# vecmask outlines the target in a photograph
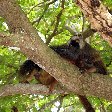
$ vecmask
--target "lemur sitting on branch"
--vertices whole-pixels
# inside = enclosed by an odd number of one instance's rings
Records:
[[[89,72],[88,73],[92,72],[101,73],[99,74],[107,75],[107,71],[105,66],[103,62],[100,57],[99,53],[87,43],[85,42],[83,46],[83,48],[81,44],[80,38],[78,38],[74,36],[68,41],[70,42],[59,46],[50,46],[51,50],[52,49],[63,58],[68,61],[77,66],[82,74],[85,72]],[[56,82],[57,82],[55,78],[53,77],[48,73],[44,70],[42,69],[36,64],[32,61],[30,60],[26,60],[20,67],[19,73],[19,77],[21,77],[21,82],[29,82],[32,78],[33,75],[37,81],[38,80],[41,83],[45,85],[50,85],[50,89],[48,90],[52,91],[53,88]],[[86,110],[86,112],[95,112],[94,108],[92,106],[85,96],[78,95],[79,98],[81,102]]]

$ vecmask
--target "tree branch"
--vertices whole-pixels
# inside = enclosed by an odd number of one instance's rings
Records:
[[[99,74],[81,74],[76,66],[69,63],[60,57],[54,52],[44,44],[40,41],[40,43],[39,44],[39,39],[35,38],[36,39],[33,39],[27,35],[14,35],[8,36],[1,34],[0,35],[0,39],[1,37],[0,44],[0,45],[13,46],[19,47],[21,51],[25,54],[31,59],[35,62],[41,67],[53,76],[57,81],[63,83],[61,84],[65,85],[68,90],[73,92],[77,94],[84,95],[91,95],[106,98],[104,99],[112,100],[112,78],[108,77],[110,76],[106,76]],[[29,45],[26,44],[30,43],[29,44]]]
[[[48,9],[49,7],[50,6],[46,5],[43,12],[40,17],[36,20],[32,22],[32,26],[33,25],[36,23],[37,23],[37,27],[38,26],[41,20]]]
[[[112,16],[108,11],[104,5],[102,4],[101,3],[99,0],[75,0],[76,4],[80,7],[82,11],[88,19],[90,22],[92,26],[92,28],[96,29],[98,33],[102,36],[104,40],[108,41],[108,42],[112,47]]]
[[[41,95],[39,94],[44,95],[49,95],[50,93],[49,92],[49,88],[48,88],[45,86],[41,84],[18,84],[14,85],[10,84],[8,85],[6,85],[1,88],[0,89],[0,97],[3,97],[11,95],[22,94],[34,94]],[[66,92],[60,88],[53,90],[52,94],[61,94]]]
[[[39,7],[44,6],[42,5],[46,3],[44,2],[40,2],[42,3],[39,3],[33,6],[28,13],[29,14],[34,8],[38,6]],[[58,0],[54,0],[49,2],[45,5],[49,5],[48,6],[56,2]]]

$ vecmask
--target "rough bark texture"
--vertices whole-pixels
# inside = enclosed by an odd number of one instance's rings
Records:
[[[39,94],[45,95],[49,95],[49,88],[48,88],[45,86],[41,84],[19,84],[13,85],[9,84],[11,85],[6,85],[2,88],[0,90],[0,97],[3,97],[11,95],[20,94],[34,94],[41,95]],[[61,89],[57,88],[59,89],[55,89],[52,94],[54,94],[54,93],[58,94],[67,93],[65,91],[60,88]]]
[[[67,87],[68,90],[77,94],[84,95],[88,95],[86,96],[92,95],[105,98],[106,99],[111,100],[112,98],[112,78],[108,77],[110,76],[106,76],[99,74],[84,74],[82,75],[75,66],[62,59],[59,58],[62,58],[57,55],[50,49],[46,46],[44,52],[43,51],[39,51],[40,48],[40,46],[38,50],[36,46],[38,44],[38,40],[36,39],[35,38],[35,42],[29,46],[28,47],[26,42],[30,43],[32,38],[27,35],[23,36],[19,35],[13,35],[9,36],[1,34],[0,35],[0,45],[10,46],[14,46],[12,45],[19,47],[23,53],[24,53],[40,65],[41,62],[42,67],[49,73],[54,77],[56,78],[56,80],[60,82]],[[27,40],[27,42],[25,41]]]
[[[44,44],[37,34],[37,32],[30,23],[26,16],[24,14],[21,9],[18,5],[14,0],[0,0],[0,14],[6,21],[9,27],[10,31],[11,32],[26,33],[26,35],[25,36],[17,35],[13,35],[9,36],[3,35],[0,36],[1,37],[0,44],[10,46],[15,46],[19,47],[22,52],[27,55],[28,58],[31,59],[41,67],[53,76],[56,80],[60,82],[64,85],[71,91],[77,94],[84,95],[92,95],[105,98],[106,99],[111,100],[112,98],[112,89],[111,87],[112,83],[112,79],[107,76],[98,75],[92,74],[94,75],[81,75],[77,68],[73,65],[64,60],[60,57]]]
[[[108,11],[106,7],[102,4],[101,3],[99,0],[75,0],[76,4],[80,7],[85,16],[87,17],[91,24],[93,29],[97,30],[97,31],[103,38],[104,39],[109,42],[112,47],[112,16]]]

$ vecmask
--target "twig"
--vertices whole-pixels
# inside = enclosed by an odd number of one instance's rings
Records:
[[[58,0],[54,0],[50,2],[46,5],[50,5],[56,2]]]
[[[40,2],[42,3],[37,4],[32,7],[28,13],[29,14],[34,8],[38,6],[39,8],[41,5],[42,4],[45,2]],[[54,0],[50,2],[45,5],[50,5],[57,1],[58,0]],[[40,6],[39,7],[39,5],[40,5]]]
[[[98,98],[100,102],[101,106],[101,110],[102,108],[101,112],[103,110],[103,112],[106,112],[104,105],[100,98]]]
[[[32,7],[28,13],[29,15],[31,11],[36,7],[45,2],[40,2],[42,3],[37,4]]]
[[[53,37],[55,36],[58,28],[60,19],[63,11],[64,10],[64,6],[65,0],[62,0],[62,3],[61,8],[62,8],[58,15],[57,15],[55,27],[51,35],[49,35],[47,40],[46,41],[47,46],[48,45]]]
[[[90,26],[88,26],[88,27],[84,32],[83,30],[83,34],[82,34],[84,39],[85,39],[93,35],[96,31],[90,28]],[[71,28],[69,26],[65,26],[65,29],[69,31],[72,35],[77,36],[81,36],[81,33],[79,33],[75,31]]]
[[[75,31],[70,27],[66,25],[65,26],[64,28],[69,31],[72,35],[76,35],[78,33]]]
[[[85,18],[83,12],[82,14],[83,19],[82,30],[82,34],[83,34],[85,25]],[[83,35],[82,35],[82,36],[83,36]]]
[[[55,1],[52,1],[46,4],[43,12],[41,16],[36,20],[32,22],[32,26],[33,25],[36,23],[37,23],[37,27],[40,21],[43,17],[49,7],[49,5],[50,5],[57,1],[58,0],[53,0]]]
[[[64,94],[66,95],[61,95],[59,99],[60,103],[59,107],[58,108],[57,112],[59,112],[61,107],[62,107],[63,99],[69,94]]]
[[[53,105],[53,103],[54,103],[61,97],[59,96],[53,100],[50,101],[50,102],[43,104],[39,110],[37,111],[42,112],[43,112],[43,111],[45,108],[51,106],[49,105]]]
[[[46,5],[42,14],[38,19],[32,22],[32,26],[33,25],[36,23],[37,23],[37,27],[39,23],[42,18],[46,12],[49,7],[50,6]]]
[[[47,37],[49,30],[50,32],[49,26],[46,32],[45,37]],[[51,21],[50,27],[51,26],[53,26],[55,22],[55,20]],[[46,20],[43,21],[46,22]]]

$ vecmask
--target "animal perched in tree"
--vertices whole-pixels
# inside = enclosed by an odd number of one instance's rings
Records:
[[[85,42],[84,46],[82,48],[81,46],[80,39],[78,39],[75,37],[74,37],[70,39],[69,43],[63,44],[65,45],[55,46],[50,46],[51,50],[52,49],[63,58],[68,61],[75,65],[80,69],[81,73],[88,72],[88,73],[92,72],[96,72],[102,74],[107,75],[107,71],[105,66],[103,62],[100,57],[99,53],[87,43]],[[30,80],[33,75],[38,81],[45,85],[50,85],[50,90],[51,92],[56,82],[55,78],[50,75],[45,71],[43,70],[36,64],[33,61],[29,60],[28,60],[24,62],[24,64],[20,67],[19,74],[21,78],[22,76],[23,80],[22,82],[26,82]],[[84,96],[78,95],[79,98],[84,107],[85,107],[86,111],[87,112],[95,112],[95,111],[90,103],[86,97],[87,96]]]

